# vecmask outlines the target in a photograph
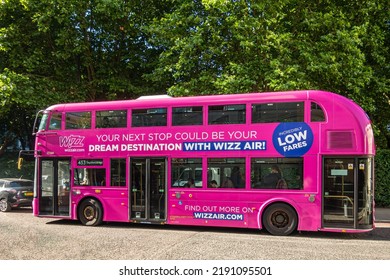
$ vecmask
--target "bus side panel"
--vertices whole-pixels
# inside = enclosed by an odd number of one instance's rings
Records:
[[[77,210],[79,206],[81,201],[86,198],[92,198],[97,200],[101,203],[103,210],[103,221],[127,222],[129,221],[128,216],[129,211],[128,202],[128,190],[124,188],[125,189],[110,189],[106,188],[86,187],[75,188],[75,193],[79,190],[81,194],[74,194],[73,193],[72,202],[75,207],[73,213],[72,218],[77,220],[78,216]]]
[[[291,205],[297,213],[298,217],[298,230],[319,230],[321,222],[320,199],[310,202],[315,196],[303,193],[279,194],[275,191],[260,192],[230,191],[226,190],[222,192],[220,190],[204,192],[197,190],[171,190],[169,197],[169,202],[170,208],[168,220],[168,224],[193,225],[200,225],[231,227],[262,228],[262,223],[261,221],[264,210],[273,203],[285,203]]]

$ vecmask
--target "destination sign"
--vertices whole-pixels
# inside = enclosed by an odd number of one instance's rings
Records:
[[[81,159],[77,161],[77,165],[80,166],[103,166],[103,160],[101,159]]]

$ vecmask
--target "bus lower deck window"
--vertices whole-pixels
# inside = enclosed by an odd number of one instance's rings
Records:
[[[106,184],[106,169],[102,168],[76,168],[74,171],[74,185],[81,186],[105,186]]]
[[[208,177],[210,188],[214,182],[216,188],[245,188],[245,158],[209,158],[207,163],[208,171]]]
[[[178,188],[179,187],[188,188],[192,187],[196,188],[200,188],[203,186],[202,181],[202,159],[198,158],[172,158],[172,187]]]
[[[251,189],[303,189],[303,158],[251,158]]]
[[[122,158],[118,158],[120,159],[111,159],[110,162],[111,170],[110,168],[111,180],[111,186],[116,186],[125,187],[126,185],[126,159]]]

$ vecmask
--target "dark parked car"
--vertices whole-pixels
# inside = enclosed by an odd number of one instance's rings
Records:
[[[12,178],[5,178],[0,180],[0,212],[6,212],[10,211],[14,207],[25,207],[32,206],[33,194],[33,181],[24,179]]]

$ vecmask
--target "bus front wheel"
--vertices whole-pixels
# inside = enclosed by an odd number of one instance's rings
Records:
[[[273,235],[285,236],[290,234],[297,229],[298,219],[296,212],[291,206],[283,203],[275,203],[266,208],[264,212],[262,220],[264,228]]]
[[[92,199],[87,199],[83,201],[80,205],[79,210],[79,218],[81,222],[83,225],[92,226],[96,226],[102,223],[103,213],[101,204],[96,200],[91,198]]]

